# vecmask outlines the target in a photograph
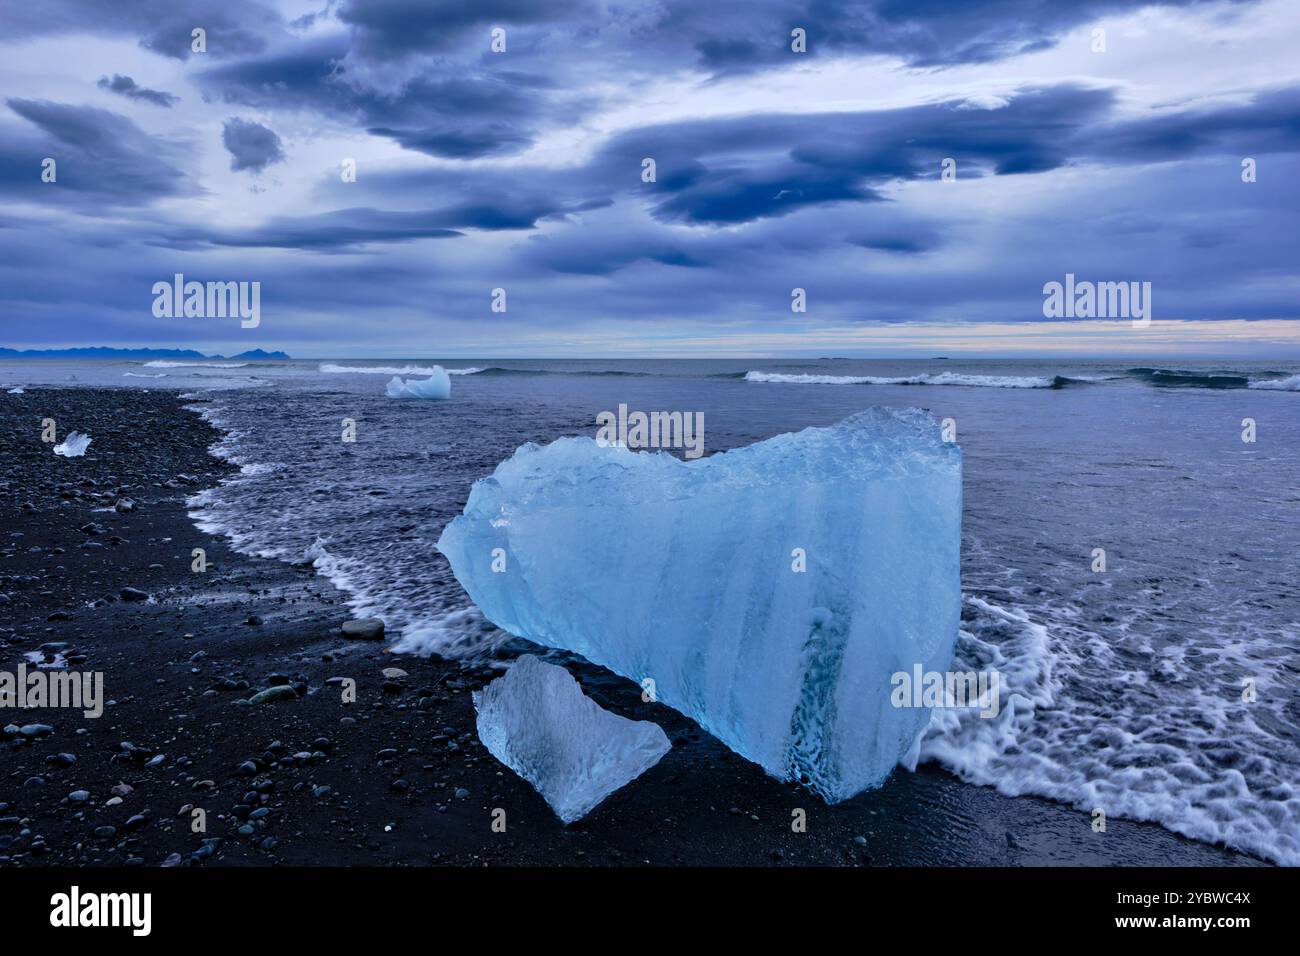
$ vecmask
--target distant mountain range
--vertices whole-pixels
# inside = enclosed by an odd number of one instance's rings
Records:
[[[141,348],[130,349],[103,347],[84,347],[78,348],[34,350],[18,350],[0,347],[0,358],[66,358],[89,359],[186,359],[291,360],[289,355],[281,351],[268,352],[261,349],[255,349],[227,357],[219,354],[207,354],[188,349],[163,349]]]

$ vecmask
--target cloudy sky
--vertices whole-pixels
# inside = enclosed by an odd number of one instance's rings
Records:
[[[0,8],[0,346],[106,345],[284,349],[301,356],[403,356],[900,354],[1300,356],[1300,10],[1293,1],[952,0],[646,0],[45,0]],[[1082,280],[1151,282],[1153,323],[1043,319],[1043,286],[1070,273]],[[152,286],[178,273],[189,280],[261,282],[261,325],[249,330],[230,318],[155,318]],[[791,311],[792,289],[806,289],[807,312]],[[506,312],[491,311],[496,288],[505,289]],[[55,159],[56,181],[42,181],[44,159]],[[1243,182],[1244,159],[1254,159],[1256,182]]]

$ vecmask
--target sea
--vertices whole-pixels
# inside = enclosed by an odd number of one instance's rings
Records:
[[[1300,364],[1285,362],[800,359],[610,360],[12,361],[0,362],[0,394],[25,385],[91,385],[178,390],[224,435],[211,451],[240,467],[238,474],[189,502],[195,522],[248,553],[314,566],[347,594],[357,614],[383,617],[399,652],[479,659],[492,655],[504,637],[474,608],[435,546],[444,524],[461,512],[472,485],[524,443],[596,433],[598,413],[628,410],[702,412],[706,455],[837,420],[871,406],[920,407],[951,423],[964,456],[963,619],[954,669],[998,669],[1003,700],[996,720],[956,711],[938,712],[921,745],[920,760],[1010,796],[1036,795],[1091,813],[1151,822],[1195,840],[1224,845],[1284,865],[1300,865]],[[385,386],[392,377],[425,378],[436,363],[452,374],[449,400],[390,400]]]

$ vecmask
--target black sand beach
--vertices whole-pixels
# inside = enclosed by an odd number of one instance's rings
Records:
[[[185,498],[221,480],[231,469],[206,451],[218,435],[170,391],[32,388],[0,404],[0,669],[13,672],[31,651],[59,654],[72,670],[103,672],[107,708],[98,720],[72,710],[0,710],[4,754],[0,767],[0,864],[11,865],[775,865],[1259,865],[1253,858],[1184,839],[1157,826],[1111,819],[1105,834],[1092,833],[1088,814],[1035,798],[1007,798],[933,769],[896,773],[884,787],[832,808],[795,787],[774,781],[664,706],[641,704],[638,687],[583,665],[575,670],[587,693],[608,709],[662,725],[675,747],[659,764],[575,825],[563,827],[532,788],[489,756],[475,735],[471,692],[499,672],[488,666],[388,654],[385,642],[349,641],[339,629],[350,616],[342,595],[309,568],[243,556],[196,530],[186,513]],[[84,458],[60,459],[39,438],[45,417],[57,419],[59,439],[76,429],[94,438]],[[344,705],[336,677],[356,680],[357,702]],[[249,705],[257,691],[283,686],[282,698]],[[206,549],[207,572],[191,571],[192,549]],[[807,832],[791,832],[792,812],[806,810]],[[492,831],[493,808],[506,810],[506,833]],[[192,830],[193,808],[206,810],[206,833]],[[149,600],[124,600],[125,587],[146,593]],[[114,510],[121,497],[133,500],[134,510]]]

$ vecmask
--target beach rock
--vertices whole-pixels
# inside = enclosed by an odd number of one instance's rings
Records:
[[[147,601],[149,597],[148,593],[130,586],[121,588],[119,595],[123,601],[140,602]]]
[[[259,705],[265,703],[291,699],[297,699],[298,695],[292,687],[283,685],[270,687],[261,691],[249,698],[249,705]]]
[[[342,632],[344,636],[359,640],[381,640],[384,636],[384,622],[378,618],[364,618],[360,619],[349,620],[342,625]]]
[[[119,513],[124,513],[136,511],[136,505],[134,501],[127,497],[121,497],[115,502],[114,509]]]

